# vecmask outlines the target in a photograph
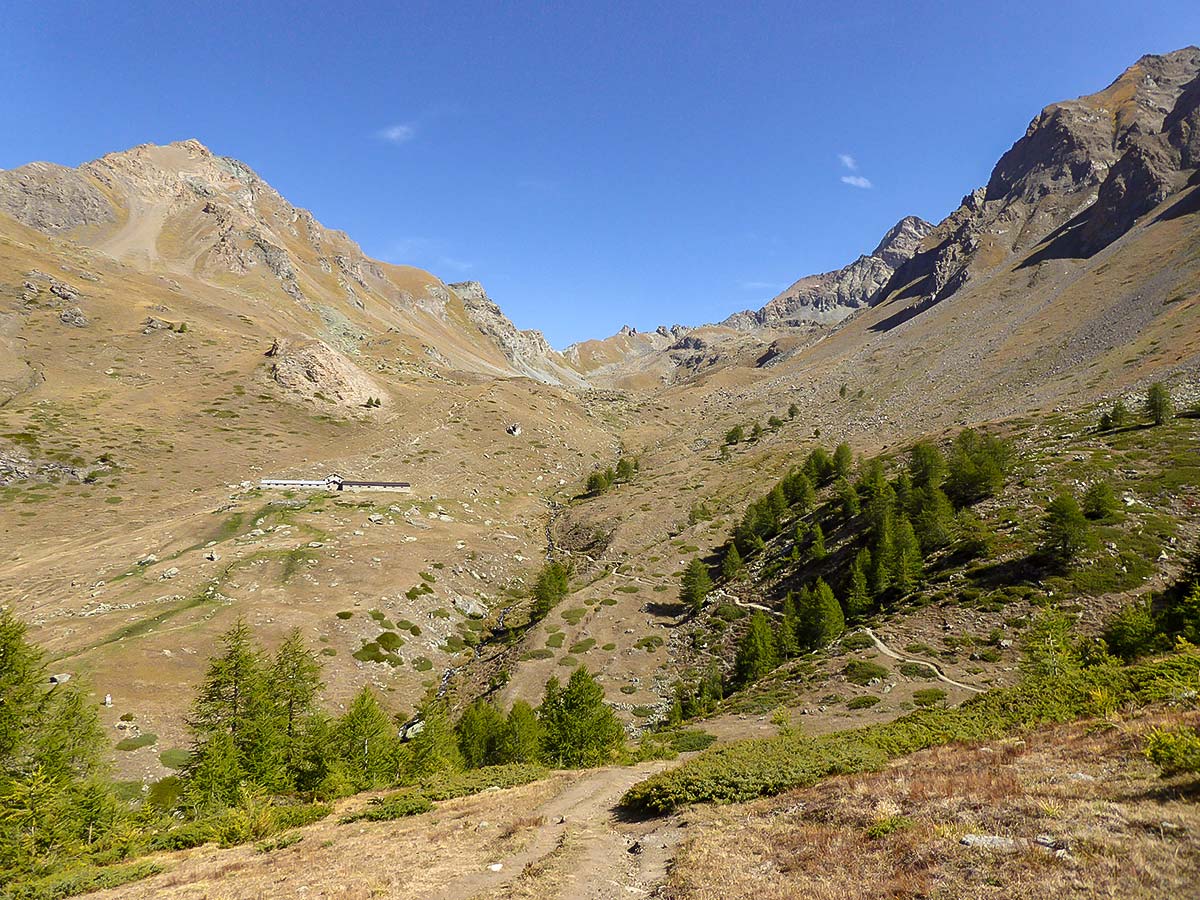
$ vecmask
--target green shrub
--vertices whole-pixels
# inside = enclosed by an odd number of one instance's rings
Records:
[[[933,679],[937,679],[937,673],[930,667],[924,664],[913,662],[906,662],[899,665],[899,670],[902,675],[912,678]]]
[[[377,637],[377,643],[384,651],[393,652],[404,646],[404,640],[396,633],[389,631],[384,631]]]
[[[1150,734],[1145,750],[1146,757],[1160,768],[1164,777],[1179,774],[1192,774],[1200,772],[1200,735],[1194,729],[1183,727],[1171,730],[1157,729]]]
[[[120,751],[134,751],[146,747],[154,745],[157,741],[157,735],[150,733],[144,733],[135,737],[125,738],[116,744],[116,749]]]
[[[404,790],[371,800],[364,809],[356,813],[344,816],[339,821],[341,825],[359,821],[389,821],[424,813],[433,809],[433,802],[423,794],[409,790]]]
[[[345,610],[336,613],[336,617],[342,620],[347,620],[353,617],[353,611]]]
[[[259,842],[255,847],[255,851],[260,854],[272,852],[293,846],[298,843],[303,839],[303,835],[294,832],[288,834],[282,835],[272,840]]]
[[[333,807],[325,803],[310,803],[275,807],[274,811],[276,828],[280,831],[309,825],[330,815]]]
[[[914,823],[911,818],[901,815],[892,815],[878,819],[865,829],[865,835],[871,839],[879,839],[898,831],[912,827]]]
[[[667,733],[668,745],[675,751],[679,753],[699,751],[707,748],[717,740],[716,736],[699,729],[686,729]]]
[[[844,649],[853,651],[866,649],[874,647],[874,642],[869,635],[864,632],[855,632],[844,637],[841,642],[841,645]]]
[[[1070,670],[1053,677],[1029,677],[1014,687],[996,689],[972,698],[955,708],[923,708],[893,721],[813,738],[795,734],[748,740],[708,750],[688,762],[634,785],[621,800],[623,808],[643,813],[663,814],[695,802],[740,802],[812,784],[831,775],[880,769],[888,759],[950,742],[992,739],[1041,722],[1062,722],[1098,712],[1096,696],[1103,693],[1107,705],[1156,703],[1185,698],[1200,674],[1200,651],[1190,650],[1145,664],[1125,668],[1107,664],[1084,670]]]
[[[178,770],[184,768],[191,759],[191,753],[187,749],[181,748],[169,748],[161,753],[159,757],[160,761],[165,767]]]
[[[845,666],[844,673],[849,681],[865,687],[871,680],[885,678],[889,672],[887,668],[874,662],[859,660],[853,660]]]
[[[161,873],[165,870],[159,863],[143,861],[123,865],[107,866],[85,866],[37,879],[5,885],[3,897],[7,900],[55,900],[123,885]]]
[[[423,779],[418,786],[420,793],[431,800],[440,801],[471,795],[493,788],[508,788],[526,784],[546,777],[548,770],[543,766],[524,763],[490,766],[459,772],[440,772]]]

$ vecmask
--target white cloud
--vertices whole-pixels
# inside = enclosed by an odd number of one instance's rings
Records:
[[[870,189],[874,186],[871,181],[865,177],[857,175],[852,175],[848,176],[842,176],[839,180],[843,183],[861,189]]]
[[[852,155],[841,153],[837,155],[842,166],[851,171],[858,171],[858,162]]]
[[[411,124],[397,124],[388,127],[380,131],[378,135],[381,139],[394,144],[403,144],[413,139],[416,135],[417,128]]]
[[[777,292],[786,286],[774,282],[758,281],[751,280],[740,283],[740,289],[747,291],[761,291],[768,290]]]

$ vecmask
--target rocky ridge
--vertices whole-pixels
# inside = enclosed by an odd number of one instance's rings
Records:
[[[741,330],[835,324],[860,309],[871,304],[896,270],[916,253],[925,238],[935,227],[916,216],[906,216],[886,233],[873,251],[838,270],[801,278],[757,311],[745,310],[731,315],[719,324]]]
[[[942,299],[1014,257],[1028,266],[1052,259],[1088,259],[1126,233],[1139,218],[1188,183],[1188,170],[1200,165],[1200,48],[1188,47],[1168,54],[1144,56],[1101,92],[1048,106],[1033,119],[1026,132],[998,161],[987,184],[965,196],[959,208],[936,227],[923,249],[898,268],[879,298],[896,293],[931,303]]]

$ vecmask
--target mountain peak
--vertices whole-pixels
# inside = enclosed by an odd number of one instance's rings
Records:
[[[887,231],[871,254],[862,256],[842,269],[801,278],[757,311],[746,310],[729,316],[720,324],[740,330],[748,330],[760,326],[810,326],[816,324],[833,324],[847,317],[857,309],[870,305],[879,292],[888,282],[894,271],[916,253],[925,237],[933,231],[934,226],[918,217],[910,215],[904,217]]]

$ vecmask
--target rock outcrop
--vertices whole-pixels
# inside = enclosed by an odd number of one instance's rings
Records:
[[[757,311],[744,310],[730,316],[720,324],[739,330],[834,324],[861,308],[870,305],[898,268],[910,259],[918,250],[923,240],[933,229],[932,225],[915,216],[908,216],[901,220],[887,232],[871,254],[862,256],[847,266],[835,271],[801,278]]]
[[[1119,239],[1140,218],[1187,184],[1189,171],[1200,165],[1200,48],[1190,47],[1169,54],[1143,57],[1101,93],[1050,105],[1034,118],[1026,132],[997,162],[987,185],[964,198],[960,207],[938,226],[921,251],[901,266],[879,297],[896,294],[928,303],[943,299],[1011,258],[1030,266],[1051,259],[1087,259]]]
[[[386,407],[389,398],[379,384],[359,369],[343,355],[321,341],[310,340],[288,341],[276,341],[268,353],[272,360],[271,377],[295,397],[346,410],[366,408],[368,400],[376,400]]]
[[[563,363],[562,356],[550,346],[541,331],[517,329],[500,308],[487,294],[482,284],[477,281],[465,281],[448,285],[462,301],[467,316],[479,331],[498,346],[509,363],[521,374],[550,383],[583,386],[586,382],[582,377]]]

